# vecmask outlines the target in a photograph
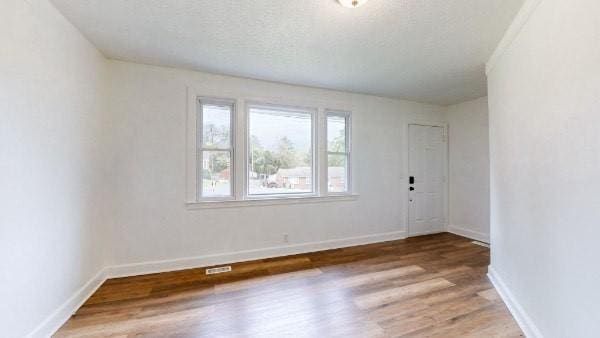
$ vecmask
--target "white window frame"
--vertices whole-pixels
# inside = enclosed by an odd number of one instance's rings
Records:
[[[290,98],[253,96],[244,91],[229,91],[215,90],[206,86],[187,86],[185,169],[185,191],[184,204],[187,210],[195,210],[223,208],[255,207],[277,205],[305,204],[350,201],[356,201],[359,197],[354,179],[348,176],[348,193],[328,193],[327,180],[327,163],[326,112],[350,112],[344,102],[334,103],[338,109],[326,109],[331,102],[306,98]],[[293,194],[247,195],[248,141],[248,120],[249,116],[247,106],[253,104],[265,105],[288,109],[298,109],[305,112],[312,111],[312,137],[313,175],[311,179],[312,193]],[[230,161],[231,183],[231,196],[223,197],[210,197],[199,199],[201,186],[198,177],[198,166],[202,165],[199,156],[198,138],[201,134],[198,128],[202,126],[199,120],[200,99],[207,103],[212,100],[233,105],[231,120],[231,157]],[[348,147],[352,147],[351,124],[347,128]],[[348,172],[352,173],[353,165],[349,159]]]
[[[326,185],[324,190],[326,194],[331,196],[340,195],[348,195],[352,194],[352,141],[351,143],[352,116],[351,112],[338,110],[326,109],[325,112],[325,148],[325,157]],[[329,155],[342,155],[346,156],[346,175],[345,180],[346,190],[342,192],[330,192],[329,189],[329,172],[328,174],[329,166],[328,161]],[[329,151],[328,124],[328,116],[343,117],[345,121],[345,152],[333,152]]]
[[[235,126],[236,110],[236,101],[233,99],[205,97],[198,96],[196,99],[197,112],[196,119],[196,180],[196,201],[226,201],[235,199],[235,184],[236,180],[235,169],[235,139],[236,130]],[[203,196],[203,177],[202,173],[203,169],[203,162],[202,153],[205,151],[216,151],[229,152],[230,160],[230,194],[227,196]],[[227,106],[231,107],[230,116],[230,129],[229,148],[208,148],[204,147],[203,142],[204,137],[203,132],[203,105]]]
[[[319,196],[319,188],[316,183],[319,180],[317,148],[318,143],[317,135],[318,109],[316,108],[293,106],[250,101],[246,103],[246,114],[245,125],[246,123],[245,133],[246,135],[245,140],[246,146],[244,160],[244,177],[245,181],[243,199],[248,200],[275,199],[296,199],[300,197],[315,197]],[[303,113],[310,114],[311,118],[311,154],[312,158],[311,165],[312,170],[311,187],[312,192],[292,193],[262,194],[250,194],[249,188],[250,180],[249,155],[250,157],[250,110],[253,108],[262,108],[268,110],[279,110],[284,112],[297,113]]]

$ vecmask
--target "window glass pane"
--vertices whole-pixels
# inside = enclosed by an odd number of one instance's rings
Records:
[[[307,112],[294,112],[280,111],[275,109],[251,108],[249,112],[249,123],[248,186],[248,193],[252,195],[265,194],[287,194],[312,192],[313,173],[312,166],[312,115]]]
[[[327,128],[328,150],[330,152],[345,152],[346,148],[346,130],[345,132],[346,124],[346,118],[343,116],[328,115],[327,120]]]
[[[230,151],[202,151],[201,161],[202,197],[222,197],[231,196],[231,172]]]
[[[347,155],[328,154],[328,192],[347,192]]]
[[[222,106],[207,104],[202,105],[202,118],[203,148],[213,148],[226,149],[230,147],[230,140],[231,114],[232,106]]]

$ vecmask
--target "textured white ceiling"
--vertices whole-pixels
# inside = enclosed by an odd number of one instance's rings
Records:
[[[216,73],[295,84],[395,97],[440,104],[450,104],[486,95],[485,63],[524,0],[372,0],[358,9],[347,9],[337,4],[336,0],[143,0],[52,0],[56,7],[80,29],[107,57],[150,64],[187,68]]]

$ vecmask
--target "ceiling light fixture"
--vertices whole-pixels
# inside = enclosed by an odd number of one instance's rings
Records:
[[[340,4],[344,7],[349,8],[356,8],[366,3],[369,0],[338,0]]]

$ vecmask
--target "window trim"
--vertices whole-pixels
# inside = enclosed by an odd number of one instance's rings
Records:
[[[326,186],[324,190],[324,194],[331,196],[348,195],[352,195],[352,141],[351,137],[352,123],[352,114],[350,111],[346,111],[330,109],[325,109],[325,158]],[[346,176],[345,178],[346,190],[341,192],[333,192],[329,191],[329,155],[342,155],[346,156]],[[345,121],[345,152],[333,152],[329,151],[328,118],[331,116],[343,117]]]
[[[318,166],[318,141],[317,137],[318,115],[318,108],[268,103],[259,101],[245,101],[245,143],[244,166],[244,188],[242,200],[262,200],[285,199],[313,198],[320,196],[319,192],[319,188],[317,183],[319,179]],[[311,165],[312,170],[311,185],[311,192],[293,193],[263,194],[250,194],[250,177],[249,163],[250,145],[250,110],[253,108],[263,108],[269,110],[279,110],[292,113],[308,113],[311,117],[311,154],[312,158]]]
[[[351,112],[350,107],[344,102],[340,101],[315,99],[308,97],[301,98],[293,96],[285,97],[263,96],[249,94],[245,91],[224,91],[218,88],[210,88],[206,86],[187,85],[186,89],[185,142],[185,183],[183,207],[190,211],[207,209],[224,208],[255,207],[275,205],[290,205],[334,202],[341,203],[348,201],[356,201],[360,198],[354,178],[349,178],[348,189],[346,194],[327,193],[327,163],[326,112]],[[248,119],[247,106],[253,104],[266,105],[313,112],[312,124],[313,166],[313,175],[312,180],[313,194],[273,195],[258,196],[254,195],[247,196],[246,172],[247,160]],[[197,166],[199,166],[197,141],[198,133],[198,114],[200,98],[225,102],[233,105],[231,120],[231,145],[233,149],[231,161],[231,183],[232,195],[225,198],[214,198],[198,199],[198,189]],[[352,124],[347,131],[349,144],[352,148]],[[353,174],[353,163],[349,161],[348,171]],[[337,109],[328,109],[332,105]]]
[[[196,196],[195,198],[197,202],[224,201],[228,201],[235,200],[236,195],[235,154],[236,130],[235,126],[236,110],[237,105],[235,99],[196,96],[196,123],[195,132],[196,136],[195,149],[196,168],[195,177]],[[227,196],[203,196],[203,179],[202,175],[203,165],[203,160],[202,155],[204,151],[218,151],[229,152],[230,158],[230,194]],[[204,137],[203,120],[204,114],[203,109],[203,105],[214,105],[227,106],[231,106],[230,117],[230,127],[229,148],[203,148],[203,142]]]
[[[310,204],[319,204],[333,202],[348,202],[357,201],[361,195],[355,194],[344,194],[342,195],[310,196],[299,196],[277,197],[253,199],[210,201],[190,202],[186,203],[186,209],[191,210],[213,209],[228,208],[253,207],[287,205]]]

